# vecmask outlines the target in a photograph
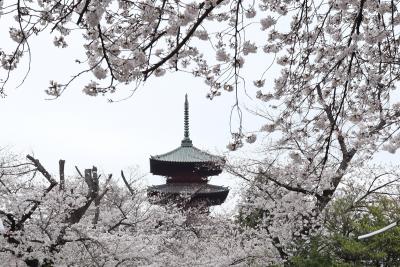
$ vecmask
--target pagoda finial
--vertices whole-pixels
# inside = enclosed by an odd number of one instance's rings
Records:
[[[189,138],[189,105],[188,101],[187,94],[185,94],[184,115],[184,139]]]
[[[192,146],[192,142],[189,137],[189,104],[187,94],[185,94],[184,112],[184,138],[182,141],[182,146]]]

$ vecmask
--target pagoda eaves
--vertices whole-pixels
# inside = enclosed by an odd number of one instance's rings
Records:
[[[202,176],[212,176],[220,174],[225,161],[222,157],[215,156],[201,150],[193,146],[181,146],[176,149],[169,152],[161,155],[153,156],[150,159],[150,172],[156,175],[160,175],[167,176],[174,175],[178,171],[184,170],[193,172],[197,173]]]

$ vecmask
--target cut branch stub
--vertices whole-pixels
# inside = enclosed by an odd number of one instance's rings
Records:
[[[65,177],[64,170],[65,164],[65,160],[60,159],[59,162],[59,168],[60,184],[59,189],[60,191],[65,189]]]
[[[121,176],[125,185],[129,191],[132,196],[135,195],[135,191],[133,189],[130,185],[125,176],[122,170],[121,171]]]
[[[90,195],[93,188],[94,187],[92,177],[92,169],[85,169],[85,173],[84,178],[86,183],[88,187],[88,195]]]
[[[93,201],[97,198],[98,194],[98,182],[97,169],[98,168],[94,167],[91,169],[85,169],[85,172],[84,179],[88,187],[87,198],[85,204],[71,212],[69,217],[67,220],[68,223],[73,224],[78,223],[84,215],[90,206]],[[76,168],[78,171],[79,172],[78,168]]]

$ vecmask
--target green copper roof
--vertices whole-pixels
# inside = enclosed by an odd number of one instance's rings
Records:
[[[209,162],[215,162],[222,161],[222,158],[217,156],[212,155],[197,148],[192,145],[189,146],[187,145],[183,146],[181,146],[167,153],[160,155],[152,156],[151,159],[154,159],[159,161],[174,162],[200,162],[204,163]]]

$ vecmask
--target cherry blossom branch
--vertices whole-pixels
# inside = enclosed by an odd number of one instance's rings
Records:
[[[115,78],[115,77],[112,65],[110,62],[109,58],[107,54],[107,50],[104,43],[103,35],[100,24],[98,24],[97,27],[98,33],[99,31],[99,36],[101,43],[102,50],[103,52],[104,59],[105,59],[108,66],[109,71],[110,69],[111,79],[111,85],[112,87],[113,81]],[[88,1],[90,0],[86,0]]]
[[[82,22],[83,16],[87,11],[90,3],[92,1],[90,0],[85,0],[85,4],[82,10],[79,14],[79,17],[76,24],[78,25]],[[75,6],[78,6],[81,1],[78,1],[78,4]]]
[[[194,24],[187,33],[186,35],[172,51],[158,62],[151,67],[141,72],[146,78],[150,72],[151,73],[157,69],[170,59],[179,52],[182,47],[187,43],[192,36],[196,30],[208,16],[216,6],[217,6],[224,1],[222,0],[217,0],[215,3],[210,5]]]
[[[50,183],[49,187],[46,189],[42,195],[41,199],[42,199],[58,184],[47,171],[40,163],[39,160],[36,159],[29,155],[25,156],[32,162],[37,169]],[[12,229],[13,231],[21,229],[26,220],[30,219],[32,215],[37,209],[42,201],[36,201],[29,210],[28,212],[24,213],[17,223],[16,222],[15,227],[16,228]]]

